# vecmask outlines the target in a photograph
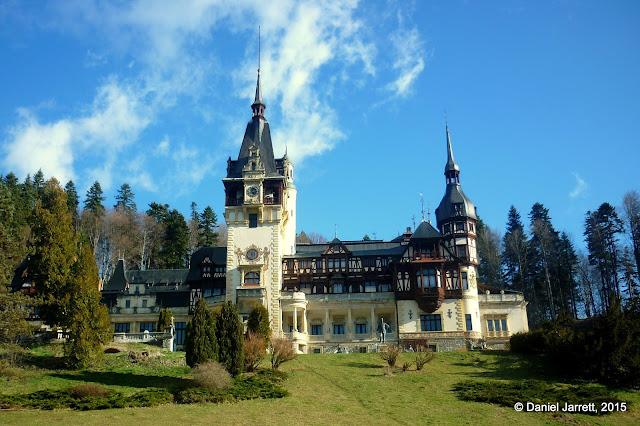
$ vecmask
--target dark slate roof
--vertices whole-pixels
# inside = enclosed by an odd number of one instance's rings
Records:
[[[127,282],[131,284],[148,284],[152,285],[163,284],[180,284],[185,282],[187,278],[188,269],[137,270],[124,270],[124,263],[121,259],[117,265],[113,275],[105,285],[102,291],[120,291],[125,290]]]
[[[204,260],[205,257],[209,257],[214,265],[219,266],[226,266],[227,248],[225,247],[207,247],[197,250],[191,257],[191,268],[189,271],[187,278],[188,281],[197,281],[201,279],[199,268],[200,263]]]
[[[238,178],[242,177],[242,169],[248,163],[249,153],[249,148],[255,144],[259,149],[259,156],[265,168],[265,172],[267,176],[278,176],[273,150],[269,124],[266,120],[258,116],[254,116],[250,122],[248,122],[240,151],[238,159],[230,162],[227,178]]]
[[[375,241],[373,242],[359,241],[357,242],[340,242],[350,251],[353,256],[372,256],[376,255],[385,256],[392,256],[401,255],[404,250],[404,245],[394,242],[383,242]],[[320,244],[298,245],[296,248],[296,254],[291,256],[283,256],[286,258],[297,258],[320,257],[330,245],[334,244],[335,240],[330,243]]]
[[[455,161],[454,159],[450,137],[448,128],[448,124],[446,127],[447,150],[447,162],[445,168],[445,175],[446,175],[448,171],[459,171],[459,167]]]
[[[28,270],[27,259],[24,259],[18,266],[14,271],[14,275],[11,283],[12,291],[13,292],[19,291],[22,287],[26,280],[28,280]]]
[[[446,188],[445,194],[439,206],[436,210],[436,216],[439,227],[443,221],[452,218],[456,216],[453,204],[462,204],[463,206],[462,216],[473,219],[477,219],[475,207],[468,197],[464,193],[459,184],[448,184]]]
[[[430,223],[424,221],[420,223],[420,224],[410,238],[411,240],[418,239],[422,239],[441,238],[442,236],[439,231],[434,228]]]

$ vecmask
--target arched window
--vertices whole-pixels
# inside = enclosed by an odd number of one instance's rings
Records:
[[[259,285],[260,283],[260,274],[256,272],[249,272],[245,274],[245,278],[244,283],[246,285]]]

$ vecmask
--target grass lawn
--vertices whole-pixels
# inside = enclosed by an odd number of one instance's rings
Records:
[[[613,391],[619,399],[630,402],[627,412],[598,417],[560,413],[520,413],[509,407],[460,400],[453,389],[456,384],[464,380],[495,380],[507,382],[534,379],[555,383],[577,383],[548,376],[539,359],[503,352],[456,352],[440,354],[421,371],[396,372],[390,376],[383,375],[383,361],[375,354],[344,354],[302,355],[280,367],[290,375],[282,386],[292,394],[282,399],[241,401],[236,403],[180,405],[174,404],[148,408],[115,409],[83,412],[64,409],[45,411],[20,409],[0,411],[1,424],[156,424],[394,424],[539,424],[560,423],[583,424],[640,424],[640,394],[636,391]],[[2,382],[1,393],[26,392],[50,388],[65,388],[79,383],[94,382],[122,392],[132,394],[147,386],[178,389],[188,386],[190,370],[184,366],[184,353],[163,353],[145,362],[137,363],[127,361],[126,354],[109,354],[103,367],[81,372],[34,368],[25,370],[24,375]],[[411,359],[411,354],[402,354],[398,365]],[[41,365],[46,366],[46,357],[43,353]],[[584,382],[582,386],[598,386]]]

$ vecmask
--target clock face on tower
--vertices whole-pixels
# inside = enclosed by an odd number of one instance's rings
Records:
[[[258,194],[258,190],[257,186],[250,186],[247,190],[247,194],[251,197],[256,197]]]

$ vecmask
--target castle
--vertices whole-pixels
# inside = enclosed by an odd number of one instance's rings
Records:
[[[227,176],[223,180],[225,191],[225,218],[228,229],[227,247],[203,248],[192,255],[189,270],[126,270],[121,261],[103,289],[103,299],[108,305],[117,338],[154,331],[159,309],[167,307],[174,313],[177,347],[183,343],[185,326],[197,300],[204,297],[212,309],[228,300],[235,302],[244,321],[255,304],[263,304],[268,310],[273,333],[288,336],[300,353],[374,350],[381,341],[410,345],[427,340],[433,351],[463,350],[475,347],[503,347],[513,333],[528,330],[526,303],[521,293],[501,291],[483,286],[477,281],[476,214],[474,205],[461,189],[460,169],[454,158],[448,127],[446,131],[447,159],[444,172],[446,184],[445,195],[436,211],[437,227],[423,220],[413,232],[408,228],[405,233],[390,241],[342,241],[337,238],[326,244],[296,245],[296,188],[294,184],[293,164],[287,156],[275,158],[261,91],[259,71],[255,99],[237,160],[228,159]]]

